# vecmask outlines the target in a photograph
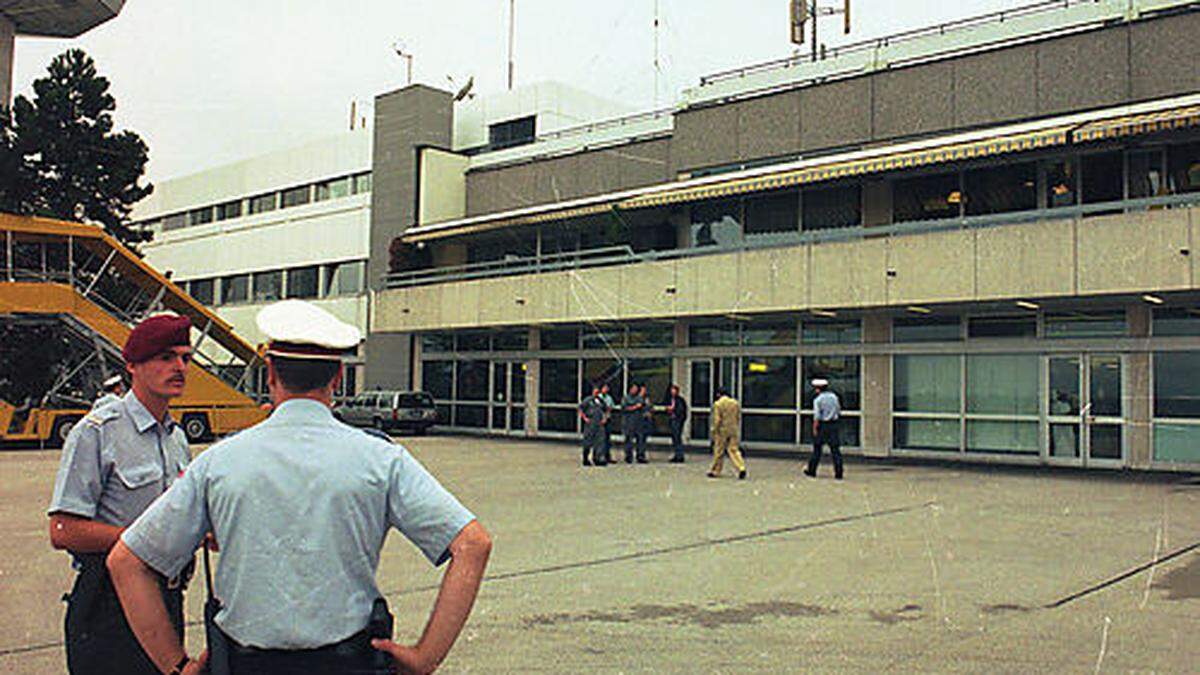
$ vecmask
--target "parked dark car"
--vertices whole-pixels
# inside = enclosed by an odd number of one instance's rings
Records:
[[[428,393],[416,391],[385,391],[364,392],[346,400],[335,408],[335,413],[340,420],[355,426],[372,427],[386,431],[397,429],[423,434],[438,421],[436,408],[433,399]]]

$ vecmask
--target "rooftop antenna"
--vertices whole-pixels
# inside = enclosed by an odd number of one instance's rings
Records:
[[[514,72],[514,60],[513,56],[514,48],[515,4],[515,0],[509,0],[508,50],[507,79],[507,88],[510,92],[513,88]]]
[[[791,35],[791,42],[800,45],[804,43],[804,26],[811,20],[812,61],[816,63],[819,54],[824,59],[824,47],[818,43],[818,21],[820,17],[834,16],[839,14],[843,15],[843,24],[844,34],[849,34],[851,29],[851,15],[850,0],[843,0],[841,7],[831,6],[820,6],[817,0],[789,0]]]
[[[657,110],[659,106],[660,70],[659,47],[660,7],[659,0],[655,0],[654,5],[653,28],[653,39],[654,55],[653,59],[654,77],[654,109]]]
[[[474,80],[473,76],[470,76],[465,84],[457,90],[451,102],[457,102],[467,98],[473,98],[474,95],[471,91],[474,84]],[[451,81],[453,84],[453,80],[451,77]]]
[[[397,55],[406,62],[406,66],[407,84],[411,86],[412,82],[413,54],[407,48],[406,43],[398,39],[393,45],[393,49]]]

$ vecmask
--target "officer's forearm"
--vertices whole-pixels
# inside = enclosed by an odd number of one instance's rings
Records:
[[[162,673],[171,671],[185,654],[181,640],[170,621],[158,582],[158,574],[139,559],[123,542],[119,541],[107,558],[107,566],[127,621],[142,648]]]
[[[62,513],[55,513],[50,516],[50,542],[55,549],[63,549],[78,553],[104,553],[109,551],[118,540],[123,528],[99,522],[79,516]]]
[[[428,623],[416,647],[431,670],[442,662],[459,635],[469,615],[476,597],[491,550],[491,538],[478,521],[471,521],[456,537],[450,546],[451,560],[446,571]]]

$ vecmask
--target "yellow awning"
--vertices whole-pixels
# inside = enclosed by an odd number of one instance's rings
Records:
[[[1085,142],[1194,126],[1200,126],[1200,105],[1191,105],[1160,111],[1129,115],[1085,124],[1073,132],[1073,141],[1078,142]]]
[[[609,211],[614,207],[615,199],[578,207],[550,209],[541,212],[516,215],[485,220],[457,227],[418,233],[402,237],[407,242],[418,242],[453,236],[457,236],[523,225],[527,225],[597,214]]]
[[[746,178],[739,178],[637,196],[620,202],[617,206],[623,209],[637,208],[716,198],[794,186],[848,177],[1029,150],[1066,143],[1071,126],[1066,125],[1037,131],[1000,136],[975,141],[954,143],[886,154],[874,157],[822,164]]]

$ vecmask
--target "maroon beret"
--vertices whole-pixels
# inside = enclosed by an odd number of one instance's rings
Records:
[[[136,364],[146,361],[163,351],[174,346],[190,346],[190,334],[191,322],[187,317],[175,315],[158,315],[146,319],[139,323],[131,332],[122,351],[122,356],[127,363]]]

